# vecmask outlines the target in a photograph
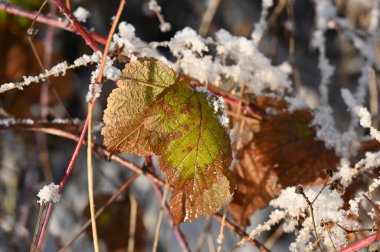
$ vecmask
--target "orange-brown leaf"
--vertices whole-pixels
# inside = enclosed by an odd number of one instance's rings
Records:
[[[266,115],[261,122],[250,129],[254,131],[253,138],[239,152],[240,161],[235,170],[237,174],[238,188],[234,195],[233,201],[231,204],[231,211],[237,221],[242,225],[248,225],[250,216],[259,208],[266,207],[275,194],[282,188],[301,184],[306,185],[321,183],[325,175],[325,170],[329,168],[334,169],[338,161],[338,158],[334,151],[326,148],[323,142],[315,139],[316,135],[315,129],[309,126],[313,118],[311,111],[305,109],[291,112],[286,111],[286,104],[284,100],[280,100],[277,104],[273,98],[268,99],[262,98],[258,107],[267,106],[278,113]]]

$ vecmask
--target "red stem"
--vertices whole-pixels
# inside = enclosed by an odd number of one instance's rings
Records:
[[[0,0],[0,10],[3,10],[9,14],[13,14],[22,17],[32,20],[35,20],[40,23],[46,24],[52,26],[71,32],[78,34],[76,35],[81,35],[76,29],[74,26],[68,26],[68,23],[62,21],[56,17],[50,17],[40,14],[38,16],[38,12],[25,10],[14,5],[10,3],[7,3],[2,0]],[[101,44],[105,44],[107,40],[103,37],[95,33],[89,33],[91,38],[95,41]]]
[[[174,233],[183,251],[189,252],[191,251],[184,235],[178,226],[174,225],[174,221],[173,220],[172,215],[169,209],[169,207],[166,202],[164,206],[164,211],[168,222],[173,229],[174,229]],[[158,185],[154,183],[152,183],[153,188],[159,201],[162,202],[163,198],[163,194]],[[155,173],[151,156],[145,156],[146,164],[147,162],[147,167],[149,167],[152,173]]]
[[[348,246],[340,250],[339,252],[352,252],[357,251],[370,245],[380,240],[380,233],[376,233],[376,234],[371,235],[363,239]]]
[[[63,2],[59,0],[54,0],[58,8],[67,16],[74,27],[75,30],[80,34],[87,44],[88,45],[95,51],[99,51],[101,49],[100,48],[89,34],[83,27],[72,13],[70,10],[69,11]]]
[[[62,191],[71,172],[73,168],[77,158],[86,134],[87,129],[90,117],[90,115],[91,115],[95,105],[95,101],[91,103],[90,110],[87,115],[86,119],[84,123],[80,137],[69,164],[65,174],[63,178],[60,183],[59,191],[61,192]]]
[[[80,137],[78,141],[72,157],[68,166],[65,174],[60,183],[59,190],[60,194],[61,193],[70,175],[78,156],[85,137],[90,117],[94,108],[95,102],[95,101],[91,103],[90,110],[88,113],[84,124],[82,130]],[[43,226],[41,230],[40,236],[37,245],[37,252],[41,249],[49,220],[51,215],[54,204],[50,203],[46,214],[44,220]]]
[[[44,237],[46,233],[46,231],[50,217],[54,204],[50,203],[49,203],[47,211],[45,215],[43,225],[41,229],[40,234],[36,248],[36,252],[38,252],[40,251],[43,244]]]

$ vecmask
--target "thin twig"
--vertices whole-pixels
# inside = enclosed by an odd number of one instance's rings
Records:
[[[298,192],[304,197],[304,198],[308,205],[310,209],[310,212],[312,220],[314,230],[317,242],[318,241],[320,241],[320,239],[317,231],[315,219],[314,214],[313,204],[317,198],[324,188],[323,186],[322,188],[317,195],[313,201],[313,202],[310,201],[306,195],[303,189]],[[319,242],[317,243],[320,250],[321,252],[322,250]]]
[[[252,245],[256,247],[261,251],[269,252],[270,250],[267,248],[262,244],[256,240],[255,239],[251,239],[247,233],[239,227],[227,219],[225,221],[225,226],[240,236],[240,238],[245,240],[252,244]],[[223,218],[223,216],[218,213],[214,214],[213,213],[213,218],[219,222],[221,222]]]
[[[294,27],[292,27],[289,32],[289,53],[288,60],[292,68],[292,75],[295,86],[295,87],[297,94],[300,94],[302,87],[302,82],[299,70],[296,63],[295,51],[296,49],[295,43],[296,43]],[[294,2],[292,1],[289,2],[285,0],[286,1],[281,1],[279,5],[285,3],[285,6],[288,2],[287,11],[287,15],[290,20],[289,21],[293,24],[295,24],[294,15],[294,9],[293,11],[294,6]]]
[[[96,98],[94,98],[92,103],[88,103],[88,115],[89,119],[88,128],[87,132],[88,132],[87,158],[88,166],[88,179],[89,201],[90,205],[91,219],[93,239],[94,248],[95,252],[99,252],[98,238],[96,225],[94,201],[93,188],[92,162],[92,131],[91,133],[92,115],[93,109],[91,109],[91,105],[95,102]],[[102,83],[103,73],[104,68],[106,61],[108,52],[114,31],[119,20],[123,9],[125,4],[125,0],[121,0],[119,6],[117,13],[113,21],[112,26],[109,32],[106,45],[104,50],[97,81],[98,83]],[[72,15],[71,12],[68,13]],[[76,19],[74,19],[74,24]]]
[[[200,26],[198,30],[199,34],[203,36],[207,34],[208,31],[212,21],[215,15],[217,9],[220,3],[220,0],[209,0],[207,8],[202,18],[202,20]]]
[[[99,252],[99,245],[97,231],[95,213],[94,195],[93,188],[93,175],[92,154],[92,147],[91,149],[92,143],[92,113],[89,113],[89,121],[87,131],[87,143],[88,141],[87,150],[87,162],[88,184],[88,189],[89,199],[90,211],[91,219],[92,233],[94,250],[95,252]],[[88,111],[91,111],[91,103],[88,103]]]
[[[138,206],[137,202],[136,197],[133,192],[130,192],[129,195],[130,208],[129,225],[129,231],[128,246],[127,251],[130,252],[134,252],[135,243],[136,233],[137,222]]]
[[[61,0],[54,0],[58,8],[67,16],[74,27],[74,28],[81,36],[85,41],[87,45],[89,45],[94,51],[98,51],[101,49],[100,48],[96,43],[92,37],[90,35],[83,27],[78,21],[71,11],[69,10]]]
[[[38,232],[40,224],[42,218],[43,210],[44,209],[42,204],[39,204],[39,209],[38,216],[36,222],[35,228],[33,236],[33,238],[30,248],[30,252],[33,252],[36,246],[35,242],[37,237]]]
[[[282,225],[281,225],[276,228],[275,232],[273,232],[265,242],[264,245],[269,248],[273,247],[273,246],[284,233],[284,231]]]
[[[43,244],[44,238],[48,225],[50,218],[50,216],[52,212],[53,207],[53,203],[49,203],[48,206],[44,219],[43,224],[41,229],[40,234],[37,245],[36,250],[36,252],[39,252],[41,249]]]
[[[202,247],[204,246],[205,241],[207,237],[210,232],[212,225],[211,225],[212,223],[211,218],[207,218],[205,228],[204,226],[204,230],[201,234],[196,244],[195,252],[199,252],[202,251]]]
[[[370,105],[370,109],[373,125],[373,126],[377,128],[378,126],[378,116],[379,110],[378,95],[377,78],[376,73],[373,67],[370,67],[369,70],[369,85]]]
[[[346,228],[338,223],[333,223],[343,230],[348,234],[362,232],[371,232],[379,230],[377,229],[372,228],[370,229],[360,229],[350,230]]]
[[[41,5],[37,13],[35,18],[28,29],[26,36],[27,36],[27,40],[38,63],[42,72],[44,69],[49,67],[51,59],[51,45],[53,41],[54,30],[50,26],[48,29],[44,44],[46,48],[44,58],[44,64],[43,64],[34,44],[31,37],[33,33],[34,27],[35,19],[40,15],[43,8],[48,0],[45,0]],[[36,138],[38,149],[39,158],[42,166],[42,170],[45,180],[50,181],[54,180],[53,179],[49,160],[49,156],[47,148],[47,140],[45,135],[39,135],[37,132]],[[40,98],[41,116],[42,120],[47,118],[48,111],[47,107],[48,103],[48,86],[46,85],[41,85]],[[49,84],[49,78],[46,79],[47,84]],[[50,11],[52,11],[51,4],[50,6]]]
[[[37,15],[37,12],[25,10],[21,8],[10,3],[4,2],[4,0],[0,0],[0,10],[3,10],[9,14],[13,14],[27,19],[34,20],[37,22],[45,24],[71,32],[72,32],[78,35],[82,35],[73,27],[75,26],[69,26],[67,22],[61,21],[61,19],[57,17],[51,17],[43,15]],[[90,36],[97,42],[101,44],[105,44],[107,40],[103,37],[95,33],[89,32]]]
[[[209,252],[215,252],[216,250],[215,251],[214,238],[212,232],[209,232],[207,235],[208,246],[209,248]]]
[[[139,175],[140,174],[133,174],[118,190],[114,193],[102,207],[97,210],[95,214],[95,218],[97,218],[115,201],[132,183]],[[70,237],[59,251],[62,252],[66,251],[75,241],[91,224],[91,220],[88,220],[78,231]]]
[[[221,252],[222,251],[222,247],[224,236],[224,229],[225,223],[227,212],[227,208],[226,206],[223,212],[223,215],[221,223],[219,235],[217,241],[218,245],[217,252]]]
[[[71,11],[71,1],[69,0],[65,0],[65,2],[67,9]]]
[[[158,247],[158,243],[160,232],[162,220],[164,209],[166,202],[166,198],[170,187],[168,183],[166,183],[164,189],[164,191],[161,202],[161,205],[158,218],[157,223],[155,234],[155,235],[152,252],[156,252]]]
[[[105,48],[103,52],[103,55],[101,63],[98,77],[97,81],[98,83],[102,83],[103,74],[103,70],[105,65],[108,52],[112,38],[112,36],[116,28],[117,24],[119,20],[125,4],[125,0],[121,0],[119,4],[119,7],[114,19],[110,30],[108,35],[107,42]]]

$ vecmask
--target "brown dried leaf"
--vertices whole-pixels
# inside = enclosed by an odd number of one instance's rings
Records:
[[[248,225],[250,216],[259,208],[266,207],[275,194],[282,188],[297,185],[307,185],[320,183],[325,176],[325,169],[330,168],[334,169],[338,161],[338,158],[334,151],[326,148],[323,142],[315,139],[316,134],[315,129],[309,126],[312,119],[312,113],[308,110],[298,110],[291,112],[284,111],[284,101],[280,100],[277,105],[271,97],[269,100],[263,100],[259,107],[263,104],[267,105],[273,109],[283,111],[273,115],[268,115],[260,122],[260,126],[255,125],[253,138],[244,148],[239,151],[240,162],[236,168],[236,172],[238,176],[238,187],[231,205],[231,211],[237,221],[242,225]]]
[[[310,127],[312,116],[311,112],[307,110],[298,110],[293,112],[280,113],[263,122],[260,131],[255,134],[254,141],[254,151],[257,161],[263,165],[268,165],[277,174],[280,184],[284,187],[300,184],[305,185],[313,182],[319,178],[325,177],[325,169],[330,168],[334,168],[338,161],[338,158],[334,151],[326,148],[323,142],[315,139],[316,135],[315,129]]]
[[[249,226],[249,220],[251,216],[257,209],[264,208],[268,205],[268,203],[280,189],[277,183],[277,176],[274,171],[269,168],[271,167],[263,166],[255,162],[254,157],[254,153],[252,148],[246,148],[238,153],[239,164],[234,168],[237,175],[237,188],[234,193],[233,200],[230,204],[229,208],[236,222],[243,226]]]

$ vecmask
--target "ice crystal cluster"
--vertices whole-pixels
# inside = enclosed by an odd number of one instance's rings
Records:
[[[177,32],[171,40],[166,42],[152,42],[148,44],[136,37],[134,27],[130,24],[123,22],[119,26],[119,33],[114,35],[114,43],[124,47],[128,56],[132,51],[137,52],[141,56],[149,56],[157,58],[164,61],[186,74],[198,80],[203,83],[211,83],[221,86],[225,85],[224,83],[230,82],[236,87],[247,85],[248,90],[253,93],[258,94],[263,93],[265,89],[279,94],[292,90],[291,83],[287,74],[278,67],[271,64],[270,60],[259,51],[255,42],[246,38],[233,36],[227,31],[222,29],[215,34],[214,38],[204,38],[199,35],[192,29],[187,27],[182,30]],[[158,47],[168,47],[170,51],[177,59],[177,64],[172,63],[160,55],[156,49]],[[209,46],[216,46],[216,55],[210,55]]]
[[[59,185],[54,185],[56,184],[52,183],[48,185],[46,185],[41,189],[37,195],[37,196],[39,199],[37,202],[41,204],[52,203],[56,203],[60,200],[61,196],[59,190]]]

